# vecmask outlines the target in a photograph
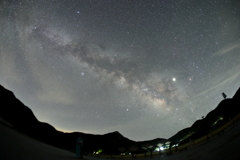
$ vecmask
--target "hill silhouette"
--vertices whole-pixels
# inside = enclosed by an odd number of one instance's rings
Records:
[[[233,98],[228,98],[221,101],[216,108],[207,114],[205,118],[195,121],[193,125],[180,131],[168,139],[158,138],[153,140],[138,142],[133,141],[127,138],[122,135],[117,131],[109,133],[102,135],[97,135],[84,133],[80,132],[66,133],[56,130],[54,127],[47,123],[41,122],[37,119],[32,111],[19,100],[15,96],[12,92],[6,89],[0,85],[1,102],[0,113],[0,117],[6,121],[15,129],[25,134],[45,143],[61,148],[72,151],[75,151],[75,144],[78,137],[82,137],[84,140],[84,153],[91,153],[100,151],[104,154],[119,154],[122,152],[143,153],[151,148],[155,148],[159,143],[171,146],[178,145],[184,144],[201,137],[206,135],[210,136],[212,132],[221,126],[230,121],[233,123],[235,123],[233,118],[240,113],[240,90],[239,88]]]
[[[215,109],[209,112],[206,116],[199,120],[195,121],[191,127],[185,128],[180,131],[173,136],[168,139],[166,143],[167,144],[171,147],[177,144],[177,145],[181,145],[200,138],[200,137],[207,136],[208,139],[212,132],[230,121],[233,123],[235,123],[233,118],[239,114],[240,112],[240,87],[232,98],[228,98],[221,101]]]
[[[76,141],[78,137],[82,137],[84,141],[84,150],[85,154],[100,151],[104,154],[119,154],[124,151],[134,152],[138,153],[147,151],[143,148],[145,147],[154,146],[158,144],[166,141],[166,139],[158,138],[153,140],[138,142],[133,141],[125,137],[116,131],[102,135],[97,135],[84,133],[80,132],[66,133],[56,130],[54,127],[47,123],[41,122],[37,119],[31,109],[26,106],[19,100],[15,96],[12,92],[6,89],[0,85],[1,104],[0,111],[0,117],[2,118],[15,129],[31,137],[43,142],[66,150],[75,151]]]

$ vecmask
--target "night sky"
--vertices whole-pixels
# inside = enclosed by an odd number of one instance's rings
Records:
[[[223,98],[221,94],[225,92],[228,97],[232,97],[240,85],[240,0],[234,0],[112,0],[3,0],[0,4],[0,84],[11,91],[27,106],[31,109],[39,120],[53,125],[56,129],[66,132],[78,131],[87,133],[100,134],[116,131],[133,140],[147,140],[157,138],[169,138],[181,129],[191,126],[195,121],[214,109]]]

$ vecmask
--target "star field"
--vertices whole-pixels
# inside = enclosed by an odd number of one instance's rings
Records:
[[[45,0],[41,1],[29,0],[21,1],[0,1],[0,26],[1,30],[0,47],[0,84],[13,91],[23,103],[31,108],[38,119],[51,124],[58,129],[67,132],[77,131],[98,134],[102,134],[114,131],[118,131],[128,138],[135,140],[145,140],[159,137],[167,138],[196,121],[216,107],[222,99],[221,93],[225,92],[230,98],[239,87],[240,73],[240,3],[236,0],[231,1],[197,0],[184,1],[134,0],[93,0],[89,1],[65,0]]]

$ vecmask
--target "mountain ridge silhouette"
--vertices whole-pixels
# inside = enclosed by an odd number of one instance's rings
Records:
[[[45,143],[64,149],[72,151],[75,151],[75,143],[78,137],[82,137],[84,140],[84,153],[92,153],[101,150],[105,154],[119,154],[124,151],[128,151],[134,153],[143,153],[150,149],[157,147],[159,143],[163,144],[170,141],[170,147],[176,144],[183,144],[195,139],[197,139],[202,136],[207,135],[213,130],[224,124],[229,121],[233,121],[234,124],[233,118],[240,113],[240,87],[236,92],[232,98],[227,98],[223,100],[218,104],[216,108],[211,111],[202,119],[196,121],[189,127],[185,128],[181,130],[171,137],[167,139],[161,138],[157,138],[152,140],[142,141],[137,142],[129,139],[125,137],[117,131],[115,131],[101,135],[97,134],[93,134],[78,132],[65,133],[61,131],[56,130],[53,126],[49,124],[44,122],[40,122],[35,116],[31,109],[24,105],[20,100],[15,97],[14,93],[6,89],[0,85],[1,102],[2,106],[0,109],[0,117],[2,118],[15,129],[27,135]]]
[[[65,133],[61,131],[56,130],[53,126],[45,122],[42,122],[37,119],[31,109],[24,105],[20,100],[16,98],[13,92],[6,89],[0,85],[1,102],[2,106],[0,109],[0,117],[9,123],[15,129],[31,137],[48,144],[71,151],[75,151],[75,144],[78,137],[82,137],[84,141],[84,153],[92,153],[101,150],[106,154],[118,154],[121,152],[118,148],[125,148],[125,150],[131,150],[131,147],[138,146],[138,152],[145,152],[145,150],[141,148],[147,144],[150,145],[155,145],[163,142],[167,139],[159,138],[153,140],[137,142],[129,139],[125,137],[117,131],[112,132],[101,135],[78,132]]]
[[[236,92],[232,98],[225,98],[218,104],[216,108],[209,112],[206,116],[201,119],[196,121],[189,127],[183,129],[178,132],[166,141],[170,142],[170,146],[172,146],[176,144],[183,144],[193,140],[195,140],[201,137],[206,135],[211,134],[212,131],[216,129],[230,121],[232,121],[232,123],[235,123],[233,119],[236,116],[240,113],[240,87]]]

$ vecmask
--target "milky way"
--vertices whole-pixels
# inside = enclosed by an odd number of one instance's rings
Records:
[[[0,49],[0,84],[13,91],[23,103],[31,108],[38,119],[51,124],[58,129],[67,132],[77,131],[98,134],[116,131],[133,140],[145,140],[159,137],[167,138],[185,127],[189,127],[195,120],[199,119],[217,106],[222,99],[221,93],[225,92],[230,98],[239,87],[240,73],[240,3],[236,1],[199,1],[195,0],[187,1],[159,1],[155,0],[145,1],[138,0],[127,1],[123,0],[85,1],[64,0],[54,1],[21,1],[0,1],[1,28]]]

